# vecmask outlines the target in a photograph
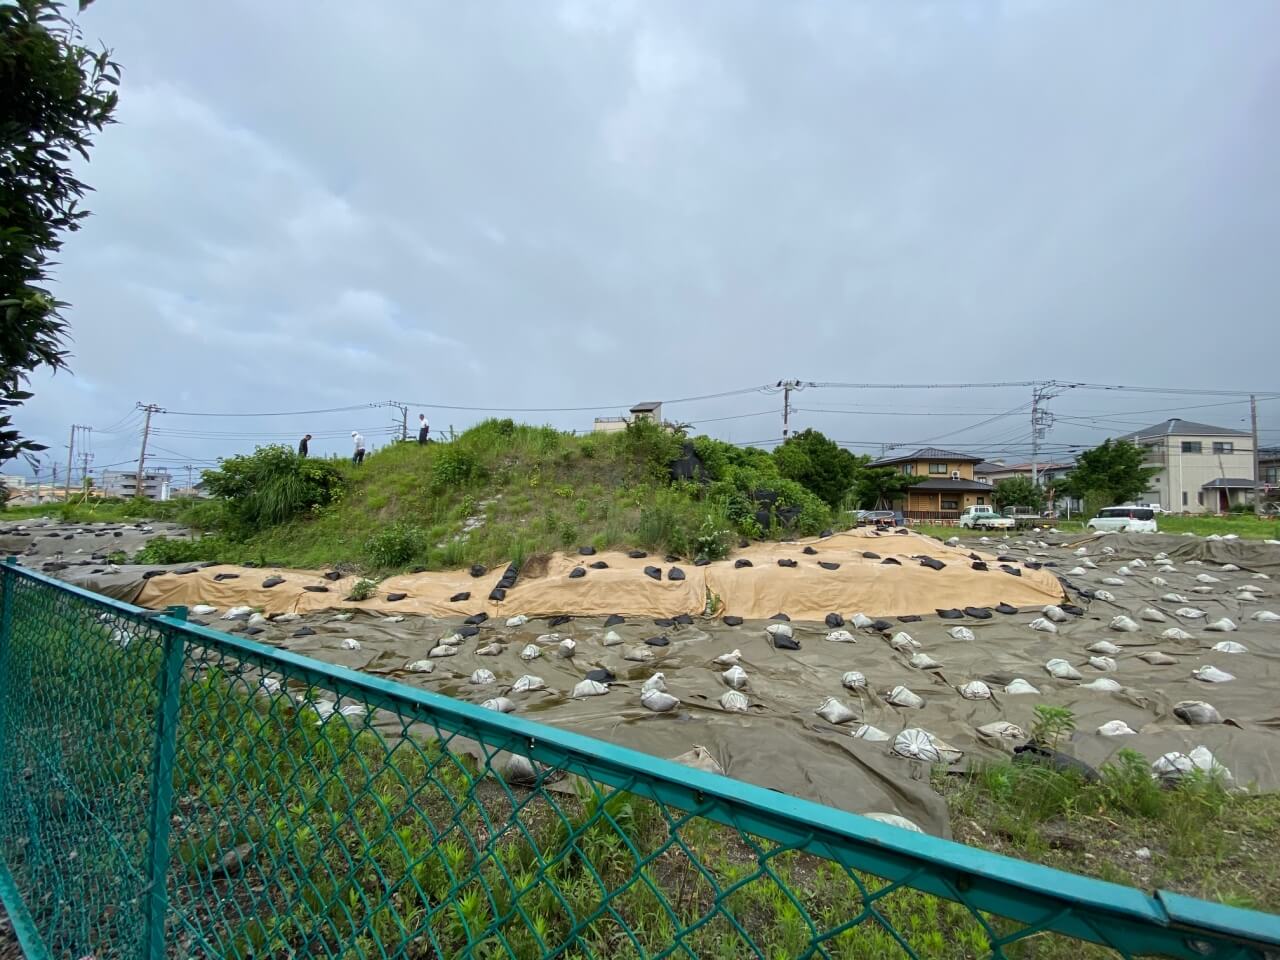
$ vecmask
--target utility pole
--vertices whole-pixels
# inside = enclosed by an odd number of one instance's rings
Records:
[[[1052,383],[1034,385],[1031,409],[1031,481],[1035,486],[1038,482],[1039,441],[1045,438],[1048,429],[1053,423],[1054,418],[1051,412],[1041,406],[1044,402],[1058,395],[1059,392]]]
[[[86,450],[80,454],[82,462],[82,478],[83,498],[87,500],[89,488],[89,464],[93,457],[92,453]]]
[[[187,464],[186,469],[188,473],[188,483],[187,492],[188,496],[194,496],[193,479],[193,464]]]
[[[1256,396],[1251,394],[1250,397],[1251,417],[1253,476],[1253,485],[1255,516],[1261,518],[1262,508],[1261,492],[1259,480],[1260,473],[1259,466],[1259,459]]]
[[[70,491],[74,451],[76,432],[79,428],[78,425],[72,424],[70,430],[70,437],[68,449],[68,456],[66,476],[66,501],[70,501]]]
[[[783,442],[785,443],[790,436],[789,419],[791,410],[790,405],[790,395],[793,390],[799,390],[810,384],[808,384],[793,379],[777,382],[776,387],[782,389],[784,395],[783,418]]]
[[[160,406],[153,404],[144,405],[139,402],[136,406],[145,412],[144,429],[138,461],[135,484],[135,497],[143,497],[143,479],[147,444],[149,439],[149,435],[151,418],[154,413],[162,412]]]

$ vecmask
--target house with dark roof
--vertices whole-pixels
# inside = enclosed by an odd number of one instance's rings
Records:
[[[908,488],[906,494],[893,502],[893,509],[902,511],[907,518],[924,521],[957,519],[961,511],[968,506],[991,503],[992,486],[974,478],[974,468],[983,458],[932,447],[927,447],[899,455],[883,457],[871,463],[872,467],[891,467],[908,476],[925,477],[921,481]]]
[[[1146,465],[1157,469],[1145,497],[1140,499],[1175,512],[1200,513],[1226,513],[1232,506],[1253,502],[1254,472],[1252,434],[1247,431],[1172,418],[1118,438],[1145,448],[1147,454]]]

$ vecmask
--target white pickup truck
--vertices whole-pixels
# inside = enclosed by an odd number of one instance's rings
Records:
[[[1015,519],[1003,516],[987,505],[976,505],[965,508],[959,520],[959,526],[963,528],[980,529],[1013,529],[1015,525]]]

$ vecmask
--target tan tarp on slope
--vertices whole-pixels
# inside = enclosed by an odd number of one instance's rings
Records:
[[[701,615],[707,608],[708,592],[719,601],[718,613],[760,620],[781,611],[798,620],[821,620],[830,612],[891,616],[929,613],[940,607],[991,606],[1003,602],[1024,608],[1061,600],[1062,590],[1051,572],[1020,567],[1020,577],[1003,572],[992,554],[984,557],[991,569],[973,571],[968,548],[954,548],[915,534],[885,534],[856,530],[822,539],[753,545],[722,561],[699,568],[689,563],[666,563],[659,557],[635,559],[614,551],[590,557],[555,554],[543,565],[531,563],[502,603],[487,599],[503,572],[501,568],[474,579],[465,571],[402,575],[381,582],[377,597],[363,602],[345,602],[355,578],[329,583],[317,572],[268,570],[217,566],[181,576],[168,574],[148,579],[136,602],[152,608],[175,604],[249,605],[269,613],[317,611],[337,607],[442,617],[487,613],[491,616],[609,615],[672,617],[682,614]],[[940,571],[921,565],[912,556],[932,556],[947,565]],[[862,557],[864,550],[900,560],[900,566]],[[282,576],[286,582],[269,589],[260,586],[268,576]],[[646,565],[661,569],[661,581],[644,574]],[[682,582],[668,579],[674,565],[686,574]],[[218,573],[239,573],[236,579],[214,582]],[[778,559],[795,559],[795,568],[778,567]],[[450,602],[450,596],[469,591],[467,601]],[[821,568],[820,561],[839,563],[837,571]],[[388,593],[406,593],[404,600],[387,601]],[[738,558],[750,559],[752,567],[734,567]],[[570,572],[581,565],[586,573],[571,579]],[[328,587],[324,593],[305,591],[306,586]],[[607,569],[591,569],[591,562],[606,562]]]

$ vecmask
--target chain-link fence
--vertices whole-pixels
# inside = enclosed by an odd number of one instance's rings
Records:
[[[186,624],[181,609],[159,616],[84,592],[9,564],[0,566],[0,893],[28,956],[93,957],[591,958],[668,957],[1071,957],[1158,954],[1180,957],[1265,957],[1280,944],[1279,918],[1165,894],[1151,895],[974,850],[507,715],[505,696],[478,707]]]

